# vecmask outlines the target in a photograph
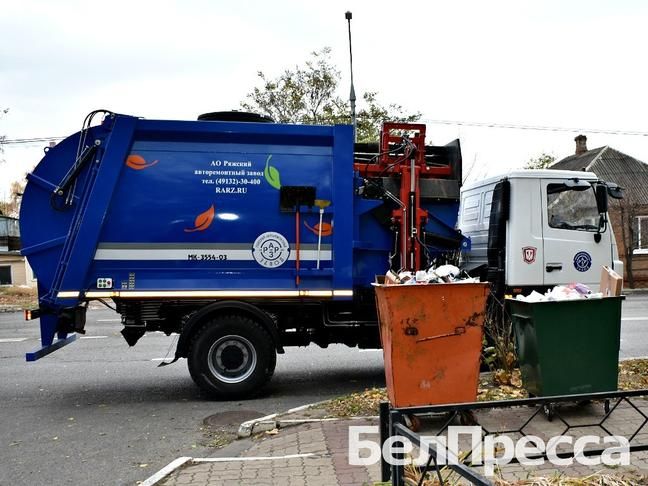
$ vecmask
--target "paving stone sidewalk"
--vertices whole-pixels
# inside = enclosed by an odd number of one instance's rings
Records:
[[[372,485],[380,480],[379,464],[366,467],[349,465],[348,444],[350,426],[379,425],[376,419],[313,422],[280,429],[276,435],[263,435],[261,440],[249,441],[250,446],[239,452],[236,457],[207,459],[215,462],[189,462],[158,483],[167,486],[184,485],[317,486],[357,486]],[[647,475],[648,471],[648,452],[632,453],[631,467],[607,468],[603,466],[585,466],[575,463],[571,466],[559,468],[549,463],[530,468],[515,464],[505,466],[500,470],[503,478],[512,481],[533,476],[553,476],[559,474],[570,476],[584,476],[601,471],[610,474],[632,471]],[[477,413],[478,422],[485,427],[491,426],[495,429],[520,427],[534,411],[526,406],[503,410]],[[606,428],[613,433],[630,435],[643,420],[636,410],[624,404],[605,422]],[[559,414],[571,423],[586,423],[604,416],[601,403],[584,406],[567,407]],[[565,425],[562,420],[547,421],[542,414],[538,414],[525,428],[525,432],[547,438],[554,435],[559,435],[564,431]],[[586,427],[581,429],[575,429],[569,433],[577,437],[586,434],[608,435]],[[643,444],[648,443],[648,429],[636,437]],[[365,434],[361,438],[378,442],[378,435]],[[435,428],[433,423],[423,424],[431,431]],[[519,438],[519,434],[512,434],[513,441]],[[483,470],[480,466],[477,471],[483,475]],[[640,408],[648,413],[648,407]],[[300,455],[311,454],[306,457]]]
[[[283,429],[275,436],[268,436],[240,454],[240,461],[208,462],[188,465],[176,471],[160,484],[167,486],[176,485],[209,485],[300,486],[371,485],[380,480],[379,465],[367,467],[349,465],[348,456],[348,431],[350,425],[378,425],[378,420],[343,420],[308,423]],[[245,458],[280,457],[280,459],[263,459],[245,460]],[[283,458],[301,454],[313,454],[307,457]]]

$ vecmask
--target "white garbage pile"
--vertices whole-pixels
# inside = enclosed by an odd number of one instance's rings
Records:
[[[542,294],[534,290],[529,296],[517,295],[516,300],[530,303],[554,301],[563,301],[587,299],[598,299],[603,297],[603,293],[598,292],[594,294],[588,286],[580,283],[574,283],[576,284],[560,285],[555,287]]]
[[[447,283],[478,283],[481,281],[476,277],[471,277],[464,271],[453,265],[447,264],[435,268],[433,267],[427,270],[421,270],[414,273],[409,271],[404,271],[397,274],[391,270],[387,272],[386,279],[386,283],[393,284],[403,284],[407,285],[420,284]]]

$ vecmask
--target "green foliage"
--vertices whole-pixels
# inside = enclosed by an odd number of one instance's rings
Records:
[[[366,92],[363,96],[364,105],[357,113],[357,138],[359,142],[378,141],[381,124],[386,121],[397,122],[414,122],[420,119],[422,113],[405,114],[402,106],[397,104],[381,105],[377,100],[377,92]],[[346,120],[351,124],[351,118],[347,113]]]
[[[10,216],[16,218],[19,216],[21,202],[26,183],[24,179],[19,181],[13,181],[10,186],[10,194],[7,200],[0,200],[0,215]]]
[[[269,78],[262,72],[257,72],[262,85],[253,89],[241,104],[243,109],[264,114],[281,123],[326,124],[348,124],[352,123],[348,102],[337,94],[341,77],[340,71],[331,64],[330,57],[331,49],[326,47],[318,51],[312,52],[310,59],[301,66],[297,66],[293,69],[287,69],[276,78]],[[382,105],[377,101],[377,92],[366,92],[359,103],[356,115],[357,119],[357,140],[363,142],[378,140],[380,126],[385,121],[413,122],[420,118],[420,113],[406,114],[401,106],[396,104]]]
[[[247,102],[240,103],[243,108],[251,111],[260,112],[273,118],[278,123],[296,123],[321,124],[338,111],[337,103],[343,103],[334,94],[341,74],[329,62],[330,48],[325,48],[319,51],[313,52],[309,61],[302,67],[297,66],[294,70],[288,69],[276,78],[270,79],[262,72],[257,73],[262,83],[262,87],[255,87],[252,92],[247,95]]]
[[[552,165],[555,161],[555,156],[543,152],[540,156],[533,158],[529,159],[526,164],[524,168],[527,169],[545,169]]]

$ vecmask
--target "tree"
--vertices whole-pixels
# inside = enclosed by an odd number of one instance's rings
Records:
[[[627,277],[628,287],[634,288],[633,262],[634,260],[634,250],[638,242],[638,235],[639,231],[637,217],[639,214],[640,205],[633,199],[631,191],[626,191],[623,199],[614,202],[614,206],[618,209],[621,231],[621,236],[623,247],[623,252],[625,259],[625,270]]]
[[[281,123],[326,124],[351,123],[351,117],[347,102],[337,94],[341,77],[340,72],[330,62],[330,48],[326,47],[318,51],[314,51],[304,65],[285,70],[277,78],[269,78],[259,70],[258,75],[262,86],[255,87],[241,104],[243,109],[264,114]],[[362,105],[357,113],[357,140],[364,142],[377,140],[381,124],[385,121],[394,121],[411,122],[420,119],[420,113],[405,114],[402,106],[396,104],[382,105],[377,101],[377,92],[366,92],[362,98]]]
[[[366,92],[363,96],[363,100],[365,104],[357,113],[357,138],[359,142],[377,141],[379,138],[380,128],[383,122],[387,121],[398,122],[414,122],[420,119],[422,113],[405,114],[402,106],[397,104],[391,104],[384,106],[378,103],[377,98],[377,92]],[[347,113],[342,118],[349,123],[351,123],[350,115]]]
[[[524,168],[527,169],[546,169],[555,162],[555,156],[543,152],[540,156],[533,158],[529,159],[526,164]]]
[[[17,218],[19,214],[22,197],[25,187],[25,181],[13,181],[10,186],[10,194],[8,200],[0,201],[0,215],[2,215]]]

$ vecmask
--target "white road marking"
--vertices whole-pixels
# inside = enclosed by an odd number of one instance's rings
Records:
[[[201,458],[181,457],[173,461],[150,477],[140,483],[140,486],[152,486],[156,484],[180,467],[187,463],[224,462],[246,462],[264,460],[280,460],[296,458],[303,458],[315,456],[317,455],[313,453],[304,453],[300,454],[296,454],[280,456],[239,457],[209,458]]]
[[[0,339],[0,343],[9,343],[22,342],[28,339],[28,338],[24,337],[26,338],[8,338]]]
[[[172,472],[184,464],[192,460],[192,457],[180,457],[169,464],[148,478],[139,485],[142,486],[153,486]]]
[[[648,317],[625,317],[621,319],[623,320],[621,321],[648,321]]]
[[[108,336],[83,336],[79,339],[99,339],[108,338]]]
[[[360,349],[359,352],[382,352],[382,349]]]
[[[121,322],[121,318],[116,318],[118,319],[98,319],[97,322]]]

